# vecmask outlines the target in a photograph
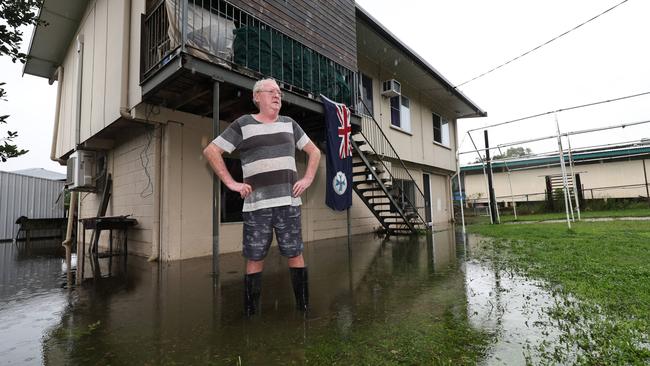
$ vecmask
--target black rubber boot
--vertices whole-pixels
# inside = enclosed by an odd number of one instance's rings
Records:
[[[296,300],[296,308],[299,310],[304,312],[308,311],[309,302],[308,279],[308,275],[307,268],[290,268],[291,279]]]
[[[262,272],[257,272],[259,273],[246,274],[244,280],[244,314],[249,317],[255,314],[259,308],[261,288],[261,278]]]

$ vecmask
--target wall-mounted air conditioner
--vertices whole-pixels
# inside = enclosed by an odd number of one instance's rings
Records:
[[[96,152],[92,151],[78,150],[71,154],[67,161],[67,176],[66,183],[69,190],[77,191],[94,192],[96,191],[96,179],[95,179],[97,170],[96,167]]]
[[[382,95],[388,97],[393,97],[401,95],[401,85],[398,81],[394,79],[390,79],[383,82]]]

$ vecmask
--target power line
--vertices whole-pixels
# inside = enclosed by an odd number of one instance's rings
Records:
[[[606,10],[584,22],[559,35],[528,51],[508,61],[485,72],[453,87],[455,89],[468,83],[480,78],[484,76],[525,56],[556,40],[562,37],[586,24],[592,21],[628,1],[629,0],[623,0],[623,1],[612,7]]]
[[[554,113],[572,110],[591,106],[613,102],[622,100],[641,96],[650,94],[650,91],[640,93],[617,98],[595,102],[574,106],[551,111],[549,111],[507,121],[468,130],[467,133],[478,130],[494,127],[511,123],[533,118],[542,116]]]

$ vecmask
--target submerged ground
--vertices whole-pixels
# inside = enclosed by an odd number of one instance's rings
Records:
[[[206,258],[156,265],[131,256],[125,273],[120,263],[114,263],[110,278],[106,262],[101,262],[102,278],[86,280],[83,286],[67,288],[62,255],[57,242],[37,242],[27,245],[0,244],[0,362],[4,364],[170,364],[260,365],[281,364],[368,364],[551,364],[580,362],[585,360],[647,362],[647,295],[647,256],[648,222],[605,227],[578,225],[573,233],[546,223],[543,230],[531,225],[475,226],[473,230],[498,239],[490,242],[477,237],[466,238],[451,228],[428,237],[383,239],[375,236],[355,236],[349,244],[345,238],[309,243],[305,251],[310,273],[311,311],[306,318],[295,312],[285,260],[272,251],[264,271],[261,314],[252,320],[242,317],[242,290],[243,260],[239,254],[221,256],[220,276],[211,276],[212,261]],[[600,332],[612,339],[611,343],[601,343]],[[584,358],[593,353],[602,358]],[[595,267],[600,258],[607,262]]]

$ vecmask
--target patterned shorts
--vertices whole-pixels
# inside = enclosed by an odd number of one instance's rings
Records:
[[[294,257],[302,254],[304,246],[302,241],[301,222],[301,211],[300,206],[282,206],[280,207],[266,208],[242,213],[244,222],[243,229],[243,256],[251,260],[261,260],[265,258],[267,254],[273,238],[273,229],[275,229],[276,237],[281,255],[287,257]]]

